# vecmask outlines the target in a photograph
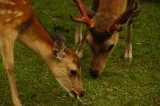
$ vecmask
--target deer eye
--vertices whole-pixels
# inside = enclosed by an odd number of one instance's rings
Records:
[[[71,75],[76,76],[77,75],[77,71],[75,70],[71,70]]]

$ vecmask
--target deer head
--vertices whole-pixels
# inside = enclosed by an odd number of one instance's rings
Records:
[[[70,96],[77,98],[78,97],[82,97],[84,94],[84,92],[81,77],[81,66],[79,57],[72,51],[66,47],[66,43],[64,37],[58,32],[56,32],[53,38],[55,41],[53,45],[53,53],[56,59],[55,63],[51,66],[54,67],[53,72],[57,80],[61,85],[63,87],[68,91]]]
[[[129,6],[125,11],[125,9],[127,2],[127,0],[93,0],[93,6],[96,6],[96,4],[100,4],[95,8],[92,8],[93,10],[89,10],[88,8],[85,8],[81,0],[74,0],[74,1],[77,5],[82,15],[82,18],[73,18],[71,15],[71,19],[76,22],[86,24],[88,32],[88,34],[86,37],[87,42],[89,45],[91,49],[91,59],[89,67],[89,71],[92,76],[95,77],[99,75],[101,73],[105,66],[105,62],[106,60],[110,55],[113,49],[116,45],[118,40],[119,33],[122,29],[122,25],[126,23],[134,14],[135,17],[136,13],[138,15],[140,11],[136,11],[137,7],[138,9],[138,4],[136,0],[131,0],[131,2]],[[98,11],[97,9],[97,7],[99,7]],[[92,11],[94,10],[95,10],[98,12]]]

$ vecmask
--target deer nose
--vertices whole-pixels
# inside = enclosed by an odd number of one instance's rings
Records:
[[[83,97],[84,95],[84,91],[82,91],[79,96],[79,97]]]
[[[99,73],[99,70],[94,70],[90,69],[89,72],[90,75],[94,78],[98,77]]]

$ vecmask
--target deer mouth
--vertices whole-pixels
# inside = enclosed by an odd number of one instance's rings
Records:
[[[73,90],[71,90],[69,95],[72,97],[77,98],[79,97],[77,93]]]

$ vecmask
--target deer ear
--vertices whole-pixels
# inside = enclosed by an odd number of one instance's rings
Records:
[[[55,41],[58,40],[62,41],[65,46],[67,47],[65,38],[57,31],[56,32],[53,37],[53,38]]]
[[[137,10],[133,12],[128,20],[128,23],[131,24],[132,24],[141,12],[141,10]]]
[[[53,52],[56,58],[60,59],[61,60],[64,56],[65,58],[65,49],[66,47],[64,43],[64,38],[62,41],[61,37],[62,39],[62,36],[58,35],[57,39],[55,39],[53,46]],[[57,35],[56,34],[56,36],[57,36]]]

